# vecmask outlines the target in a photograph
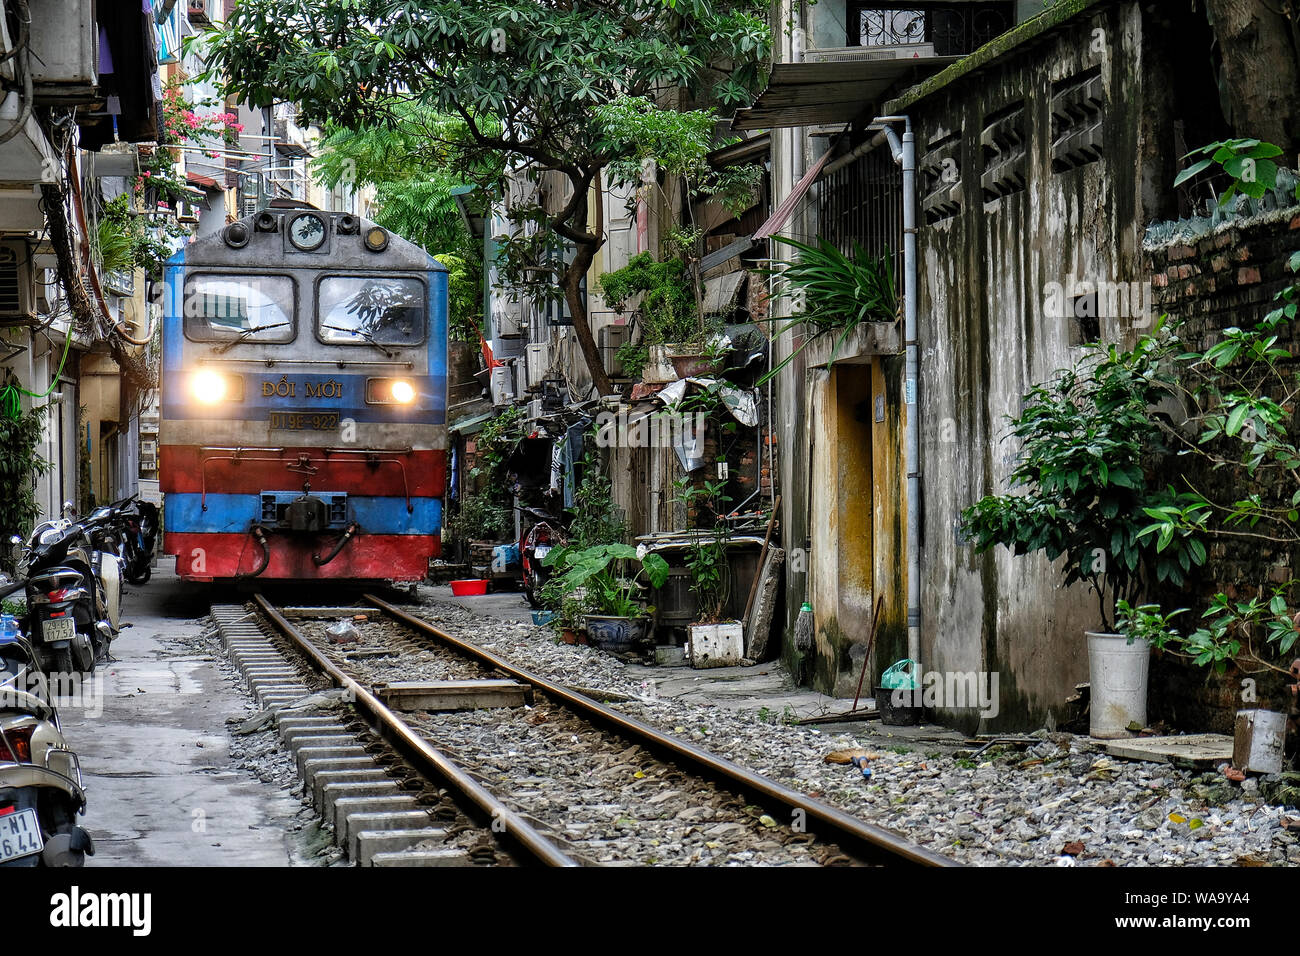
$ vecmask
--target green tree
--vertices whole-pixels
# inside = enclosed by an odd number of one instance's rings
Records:
[[[549,171],[565,178],[567,197],[549,211],[536,206],[512,210],[515,220],[537,226],[505,245],[508,280],[532,274],[560,239],[575,250],[554,268],[593,382],[601,393],[611,390],[583,303],[581,284],[605,238],[599,203],[587,202],[606,165],[638,153],[635,117],[615,131],[596,108],[626,97],[657,97],[683,88],[699,107],[732,107],[747,101],[759,87],[770,46],[765,4],[755,0],[573,0],[559,5],[520,0],[242,0],[220,30],[210,34],[206,54],[211,74],[225,78],[226,91],[261,106],[282,98],[298,103],[309,118],[355,129],[384,122],[399,101],[463,120],[463,128],[429,146],[454,158],[453,167],[476,168],[489,156],[503,156],[513,173],[536,178]],[[643,124],[672,109],[656,106],[641,115]]]
[[[426,249],[449,269],[449,326],[452,339],[475,342],[481,323],[481,291],[483,279],[483,257],[481,245],[470,233],[455,199],[456,190],[471,185],[483,196],[494,190],[503,173],[499,155],[483,154],[477,167],[456,166],[453,151],[438,145],[465,136],[464,123],[459,118],[437,114],[406,101],[394,100],[387,106],[384,122],[351,129],[336,122],[327,125],[320,155],[313,163],[313,172],[321,183],[331,189],[342,183],[356,188],[371,186],[375,191],[374,221]]]

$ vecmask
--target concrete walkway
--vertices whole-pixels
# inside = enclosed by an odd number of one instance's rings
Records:
[[[210,598],[206,587],[185,584],[159,567],[148,585],[127,588],[121,619],[132,624],[112,646],[116,662],[100,666],[92,692],[80,707],[64,707],[60,714],[66,738],[79,756],[88,794],[84,825],[92,832],[97,851],[88,866],[277,866],[292,863],[291,822],[301,806],[298,799],[231,766],[225,719],[246,712],[245,698],[221,674],[212,657],[198,649],[199,619],[207,614]]]

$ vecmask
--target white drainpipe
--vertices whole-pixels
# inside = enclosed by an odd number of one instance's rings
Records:
[[[906,533],[908,657],[916,662],[916,674],[921,674],[921,653],[920,550],[919,527],[921,484],[919,457],[920,407],[918,403],[919,355],[917,339],[917,304],[918,270],[916,240],[915,141],[909,118],[905,116],[876,117],[871,127],[882,128],[889,142],[893,159],[902,169],[905,370],[904,377],[904,400],[906,407],[904,442],[907,510]],[[892,124],[902,123],[904,131],[900,140]]]

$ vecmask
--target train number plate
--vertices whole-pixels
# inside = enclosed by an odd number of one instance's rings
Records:
[[[339,428],[340,416],[338,412],[290,412],[274,411],[269,413],[269,427],[273,429],[294,430],[335,430]]]
[[[42,638],[46,643],[60,641],[73,640],[75,636],[75,621],[71,618],[52,620],[45,620],[41,622]]]
[[[44,845],[36,809],[26,809],[18,812],[0,816],[0,863],[6,862],[41,852]]]

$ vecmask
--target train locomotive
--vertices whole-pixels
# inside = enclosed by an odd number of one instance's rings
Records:
[[[165,267],[159,451],[160,487],[164,495],[164,552],[175,556],[178,576],[191,582],[242,579],[419,581],[440,551],[442,500],[446,483],[447,270],[421,248],[360,217],[295,204],[291,209],[273,207],[184,246]]]

